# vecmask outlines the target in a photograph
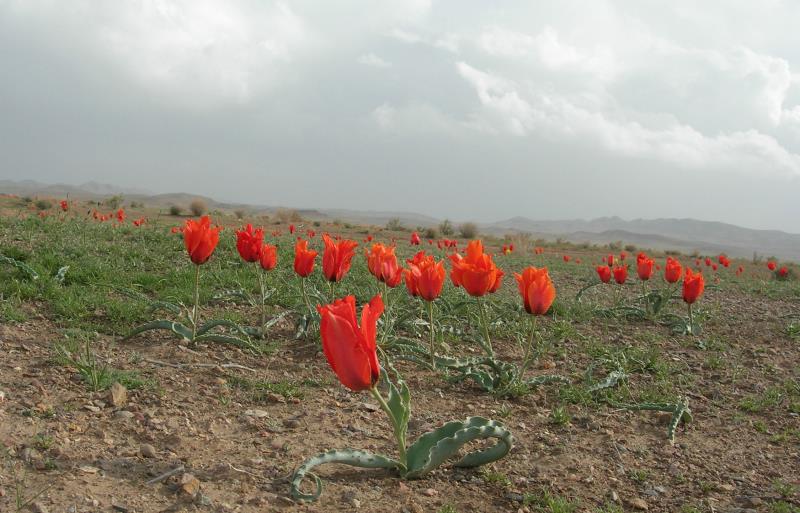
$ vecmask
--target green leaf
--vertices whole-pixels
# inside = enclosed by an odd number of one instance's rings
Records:
[[[206,334],[194,337],[193,342],[197,343],[204,342],[216,342],[223,343],[240,347],[244,347],[256,351],[257,348],[251,341],[239,338],[229,335],[214,333],[206,333]]]
[[[65,279],[66,273],[69,269],[70,267],[71,266],[68,265],[60,267],[57,272],[54,276],[54,280],[58,283],[63,285]]]
[[[232,321],[225,319],[214,319],[206,322],[199,327],[197,329],[196,335],[198,336],[206,334],[210,330],[214,328],[214,327],[223,326],[230,328],[235,331],[246,335],[246,332],[236,323]]]
[[[155,320],[141,325],[135,328],[124,337],[123,337],[122,341],[126,341],[135,336],[144,332],[152,330],[169,330],[187,340],[192,340],[192,332],[190,328],[180,323],[168,320]]]
[[[400,468],[400,463],[385,456],[358,450],[344,449],[346,450],[331,450],[317,455],[305,461],[294,473],[291,480],[291,495],[295,500],[304,501],[316,501],[322,493],[322,480],[310,470],[317,466],[328,463],[338,463],[363,468],[382,468],[391,470]],[[315,491],[309,494],[303,493],[299,488],[307,474],[315,480]]]
[[[485,449],[469,453],[459,460],[455,465],[461,467],[474,467],[493,462],[507,455],[513,445],[513,437],[509,431],[499,423],[480,417],[470,417],[464,422],[454,421],[446,424],[434,431],[427,433],[419,438],[407,451],[407,471],[403,477],[410,478],[418,478],[429,472],[440,465],[444,461],[458,453],[461,447],[470,442],[476,440],[494,438],[498,440],[496,444]]]
[[[610,372],[603,381],[594,384],[588,387],[588,392],[595,392],[604,389],[615,387],[619,382],[628,379],[628,374],[621,370],[615,370]]]
[[[22,271],[32,280],[37,280],[39,277],[38,273],[31,267],[27,264],[21,261],[0,254],[0,262],[4,262],[10,264],[18,269]]]

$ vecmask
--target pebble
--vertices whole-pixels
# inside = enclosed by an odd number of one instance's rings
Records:
[[[6,397],[6,393],[4,391],[0,390],[0,402],[4,401]]]
[[[119,410],[115,412],[114,412],[113,416],[118,419],[127,420],[132,418],[136,415],[135,414],[129,411],[125,410]]]
[[[146,458],[153,458],[157,457],[157,452],[153,445],[147,444],[142,444],[139,451],[142,456]]]
[[[181,477],[179,484],[179,490],[180,494],[187,497],[194,498],[198,493],[200,489],[200,481],[192,474],[188,473],[184,473]]]
[[[628,505],[632,508],[637,510],[644,511],[648,511],[649,507],[646,501],[638,497],[627,500]]]
[[[43,503],[36,501],[31,504],[31,509],[33,513],[49,513],[49,510]]]
[[[247,409],[249,410],[245,410],[244,415],[247,416],[257,418],[265,418],[269,416],[269,414],[267,411],[259,409]]]
[[[438,491],[432,488],[427,488],[422,492],[424,496],[433,497],[437,495],[438,495]]]

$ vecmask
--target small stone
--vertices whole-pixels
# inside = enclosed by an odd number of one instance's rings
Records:
[[[114,382],[109,390],[108,399],[110,403],[113,407],[118,408],[125,406],[127,404],[128,394],[127,388],[118,382]]]
[[[377,405],[372,403],[364,402],[360,403],[360,407],[366,411],[375,412],[377,411],[381,408]]]
[[[147,444],[142,444],[139,451],[141,455],[146,458],[153,458],[157,457],[157,452],[153,445]]]
[[[269,416],[269,413],[264,410],[258,409],[247,409],[249,410],[245,410],[244,415],[247,416],[257,418],[265,418]]]
[[[81,472],[85,474],[96,474],[101,470],[96,467],[85,465],[86,466],[81,466],[77,469]]]
[[[291,418],[289,419],[285,419],[282,424],[286,427],[291,428],[297,428],[301,425],[300,421],[296,419]]]
[[[438,491],[432,488],[427,488],[422,492],[424,496],[432,497],[438,495]]]
[[[744,497],[740,498],[740,502],[744,507],[749,508],[758,508],[763,505],[763,501],[760,497],[756,497]]]
[[[49,510],[43,503],[36,501],[31,504],[31,511],[34,513],[49,513]]]
[[[730,492],[734,491],[736,487],[734,485],[727,483],[723,483],[718,485],[718,488],[723,491]]]
[[[181,477],[179,484],[179,490],[180,494],[187,497],[194,498],[198,493],[200,489],[200,481],[193,475],[189,473],[184,473]]]
[[[112,509],[121,513],[127,513],[131,510],[130,509],[126,504],[118,502],[112,500],[111,507],[112,505]]]
[[[285,397],[279,394],[273,392],[269,392],[266,397],[270,402],[279,403],[286,403],[286,401]]]
[[[646,501],[637,497],[627,500],[628,505],[634,509],[642,511],[648,511],[649,507]]]
[[[409,487],[403,481],[399,481],[398,484],[398,489],[399,493],[403,494],[407,494],[411,491]]]
[[[609,495],[609,497],[612,502],[618,503],[620,502],[620,498],[617,492],[613,490],[611,490],[608,495]]]
[[[118,419],[124,420],[128,420],[134,417],[136,415],[135,414],[129,411],[125,410],[119,410],[115,412],[114,412],[113,416]]]
[[[352,505],[354,509],[359,509],[361,505],[361,501],[358,499],[354,498],[350,500],[350,504]]]
[[[97,413],[101,411],[101,408],[91,404],[86,404],[88,405],[84,405],[83,408],[94,413]]]
[[[6,397],[6,393],[4,391],[0,390],[0,402],[2,402],[4,401]]]

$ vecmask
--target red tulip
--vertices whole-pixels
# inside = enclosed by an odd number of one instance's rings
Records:
[[[737,277],[738,276],[741,275],[744,271],[744,270],[743,266],[739,266],[736,272]]]
[[[308,241],[300,239],[297,240],[295,247],[295,252],[294,269],[297,274],[302,277],[308,277],[313,272],[317,251],[311,250],[308,249]]]
[[[323,234],[323,239],[325,246],[323,257],[323,274],[330,282],[340,282],[350,269],[352,259],[355,254],[355,249],[358,245],[355,241],[349,240],[342,240],[338,242],[334,242],[327,234]]]
[[[665,280],[669,283],[675,283],[681,278],[682,272],[682,267],[681,263],[677,260],[671,257],[667,257],[664,274]]]
[[[398,265],[397,258],[395,254],[395,248],[391,246],[386,246],[381,243],[376,243],[372,245],[371,251],[366,254],[368,268],[371,274],[388,286],[392,288],[398,285],[402,278],[402,268]]]
[[[124,209],[120,208],[116,213],[116,217],[119,223],[123,223],[125,221],[126,215]]]
[[[408,260],[409,268],[404,271],[406,286],[412,296],[418,296],[427,301],[433,301],[440,295],[445,279],[446,273],[443,261],[436,262],[432,255],[425,255],[424,251],[420,251],[412,260]]]
[[[480,297],[488,293],[496,291],[499,287],[504,273],[494,263],[491,256],[483,252],[483,246],[481,240],[472,240],[467,247],[467,256],[463,257],[456,253],[450,255],[452,266],[450,277],[455,286],[463,286],[467,293],[475,297]]]
[[[709,257],[706,257],[705,260],[705,264],[708,268],[709,265],[710,267],[712,262],[711,259]]]
[[[314,238],[316,234],[317,233],[313,230],[307,230],[307,234],[309,238]]]
[[[543,315],[548,311],[556,296],[556,290],[549,276],[547,268],[538,269],[534,267],[529,267],[523,270],[522,274],[514,274],[518,284],[518,288],[523,300],[524,306],[527,313],[535,315]]]
[[[219,227],[212,228],[209,216],[205,215],[200,218],[199,222],[192,219],[187,219],[183,229],[184,243],[192,262],[198,265],[205,263],[213,253],[219,241]]]
[[[640,280],[645,281],[649,280],[653,272],[654,260],[647,257],[644,253],[640,253],[637,257],[637,273]]]
[[[61,200],[60,205],[61,209],[65,212],[68,211],[69,207],[69,204],[67,200]]]
[[[620,260],[624,261],[627,257],[627,253],[625,251],[621,251],[619,255]]]
[[[582,263],[582,259],[580,258],[576,258],[575,262],[576,264],[580,264]]]
[[[716,263],[712,263],[712,269],[715,271],[717,271],[718,267]]]
[[[277,266],[277,247],[269,244],[265,244],[260,248],[258,261],[262,269],[266,271],[269,271],[273,269]]]
[[[774,270],[778,267],[777,266],[776,262],[772,261],[769,261],[767,264],[768,269],[771,271],[776,271]]]
[[[255,262],[259,260],[260,254],[262,248],[264,235],[262,227],[254,230],[252,224],[247,224],[244,229],[235,231],[237,238],[236,246],[239,254],[245,262]]]
[[[370,389],[379,381],[380,369],[376,350],[376,323],[385,308],[380,295],[375,296],[370,302],[362,308],[361,322],[360,327],[356,319],[355,297],[350,295],[331,304],[317,307],[321,317],[320,324],[320,333],[322,341],[323,351],[332,369],[342,384],[354,392]]]
[[[569,262],[571,258],[570,255],[563,255],[562,258],[564,262]]]
[[[788,268],[786,266],[782,266],[778,271],[777,273],[780,278],[784,278],[788,276],[789,272]]]
[[[601,282],[606,283],[610,283],[612,273],[611,268],[607,265],[599,265],[595,268]]]
[[[691,269],[687,268],[683,283],[683,300],[689,304],[693,304],[702,294],[704,290],[704,279],[702,273],[693,273]]]
[[[534,252],[536,255],[540,255],[543,254],[544,250],[544,248],[540,247],[536,247],[535,249],[534,247]]]
[[[291,235],[295,233],[295,226],[294,224],[290,224],[288,228]]]
[[[609,254],[606,259],[607,264],[612,267],[613,267],[615,258],[613,254]]]
[[[620,266],[614,267],[613,271],[613,275],[615,280],[618,284],[624,284],[627,278],[627,266],[622,265]]]
[[[175,234],[182,231],[182,227],[175,226],[171,228],[170,231],[173,234]]]
[[[140,218],[133,221],[133,225],[137,227],[141,227],[145,222],[145,218]]]
[[[418,245],[421,243],[421,239],[418,233],[417,232],[413,232],[410,238],[410,244],[413,245]]]

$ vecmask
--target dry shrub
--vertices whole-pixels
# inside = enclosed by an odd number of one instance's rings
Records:
[[[190,203],[189,208],[191,212],[194,216],[200,216],[206,213],[208,209],[208,207],[205,201],[201,199],[195,199]]]
[[[461,237],[467,239],[473,239],[477,237],[478,233],[478,228],[476,224],[472,222],[466,222],[461,224],[459,228],[459,232]]]

